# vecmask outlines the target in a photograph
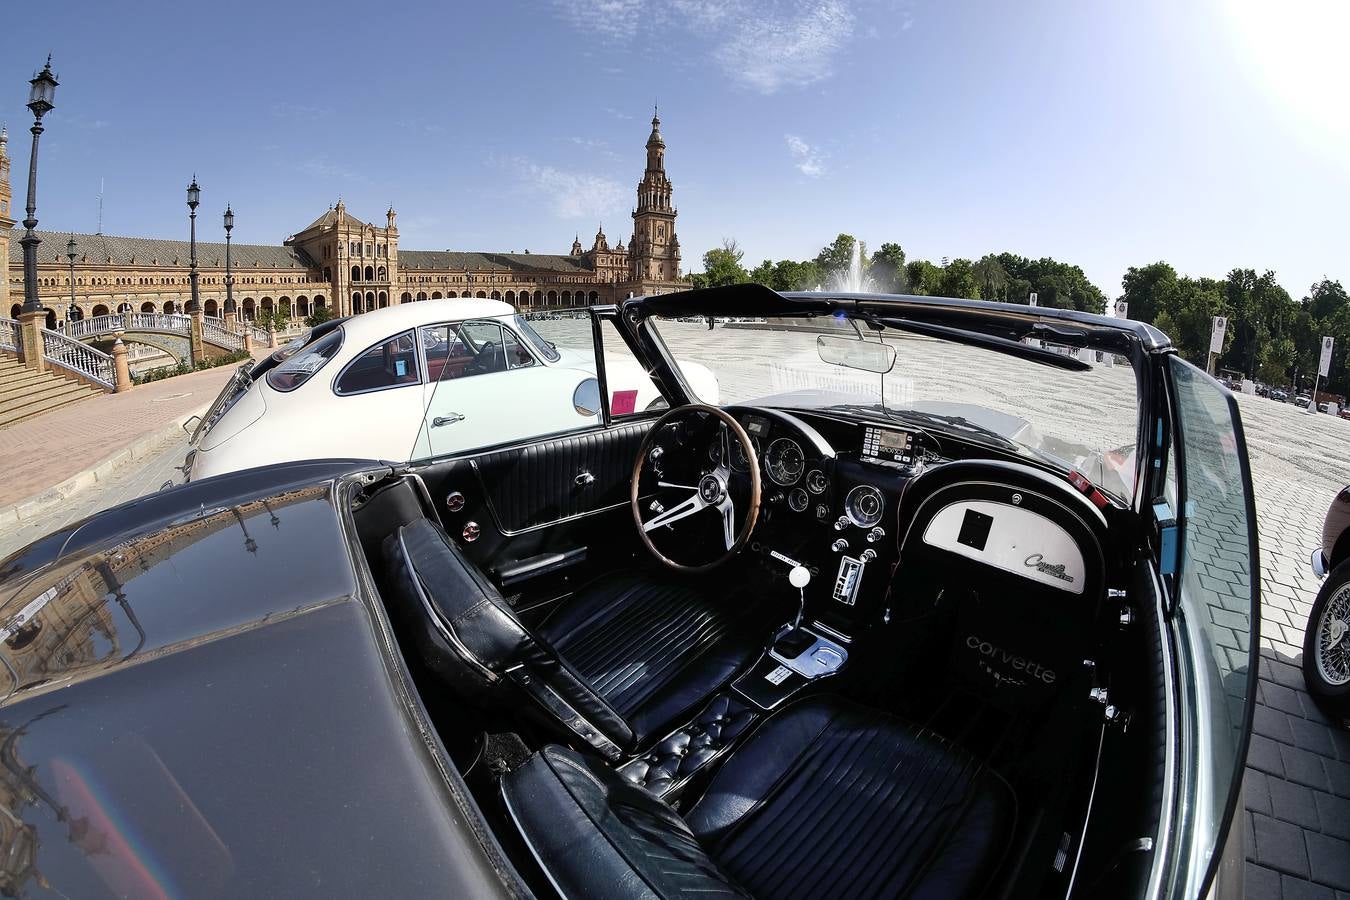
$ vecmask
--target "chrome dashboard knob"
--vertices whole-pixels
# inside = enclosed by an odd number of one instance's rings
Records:
[[[870,543],[875,543],[881,540],[885,533],[881,527],[878,526],[871,529],[867,535],[866,540]]]
[[[874,549],[868,548],[863,551],[860,557],[863,562],[869,562],[876,558],[877,554]]]
[[[842,538],[838,538],[832,543],[831,547],[834,552],[842,552],[848,549],[848,541]]]
[[[837,531],[842,531],[850,524],[850,520],[845,516],[841,516],[834,522],[834,529]]]

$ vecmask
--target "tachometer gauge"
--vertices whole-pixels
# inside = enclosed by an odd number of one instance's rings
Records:
[[[809,504],[809,497],[806,491],[799,487],[791,490],[787,497],[787,502],[790,508],[795,512],[802,512],[806,510]]]
[[[859,485],[850,491],[845,500],[845,511],[850,521],[855,525],[862,528],[870,528],[878,524],[881,520],[884,508],[884,500],[878,488],[868,485]]]
[[[766,466],[768,475],[773,482],[784,487],[794,485],[802,476],[805,466],[805,457],[801,447],[790,438],[778,438],[770,444],[766,456]]]
[[[828,488],[829,483],[827,478],[821,469],[813,469],[807,474],[806,483],[806,487],[812,494],[819,495],[824,493]]]
[[[727,436],[730,457],[729,466],[735,471],[742,473],[749,472],[750,464],[746,456],[744,448],[740,441],[731,436]],[[750,441],[757,457],[761,454],[761,445],[759,439],[751,436]]]

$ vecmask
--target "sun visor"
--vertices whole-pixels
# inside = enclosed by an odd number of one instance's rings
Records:
[[[850,309],[855,305],[854,301],[833,299],[825,296],[815,297],[785,296],[763,285],[748,283],[630,299],[623,304],[625,314],[668,317],[703,316],[725,317],[729,316],[768,317],[803,315],[827,315],[842,309]]]

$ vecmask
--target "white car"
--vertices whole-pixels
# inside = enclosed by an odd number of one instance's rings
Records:
[[[190,480],[279,462],[320,458],[425,459],[507,443],[599,423],[602,413],[591,317],[583,311],[530,323],[505,302],[482,299],[446,299],[403,304],[319,325],[260,363],[242,367],[195,429],[186,468]],[[620,415],[665,405],[660,393],[613,328],[602,340],[610,414]],[[717,396],[717,380],[706,367],[684,362],[681,370],[699,397]]]

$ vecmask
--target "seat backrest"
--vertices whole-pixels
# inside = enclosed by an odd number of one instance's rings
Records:
[[[464,555],[440,526],[424,518],[400,527],[384,541],[384,553],[395,588],[403,605],[429,622],[430,628],[420,629],[424,651],[449,660],[428,659],[428,663],[456,685],[482,689],[499,687],[505,679],[516,685],[536,702],[546,717],[608,756],[616,756],[634,740],[632,728],[540,637],[536,636],[521,623],[491,580]]]

